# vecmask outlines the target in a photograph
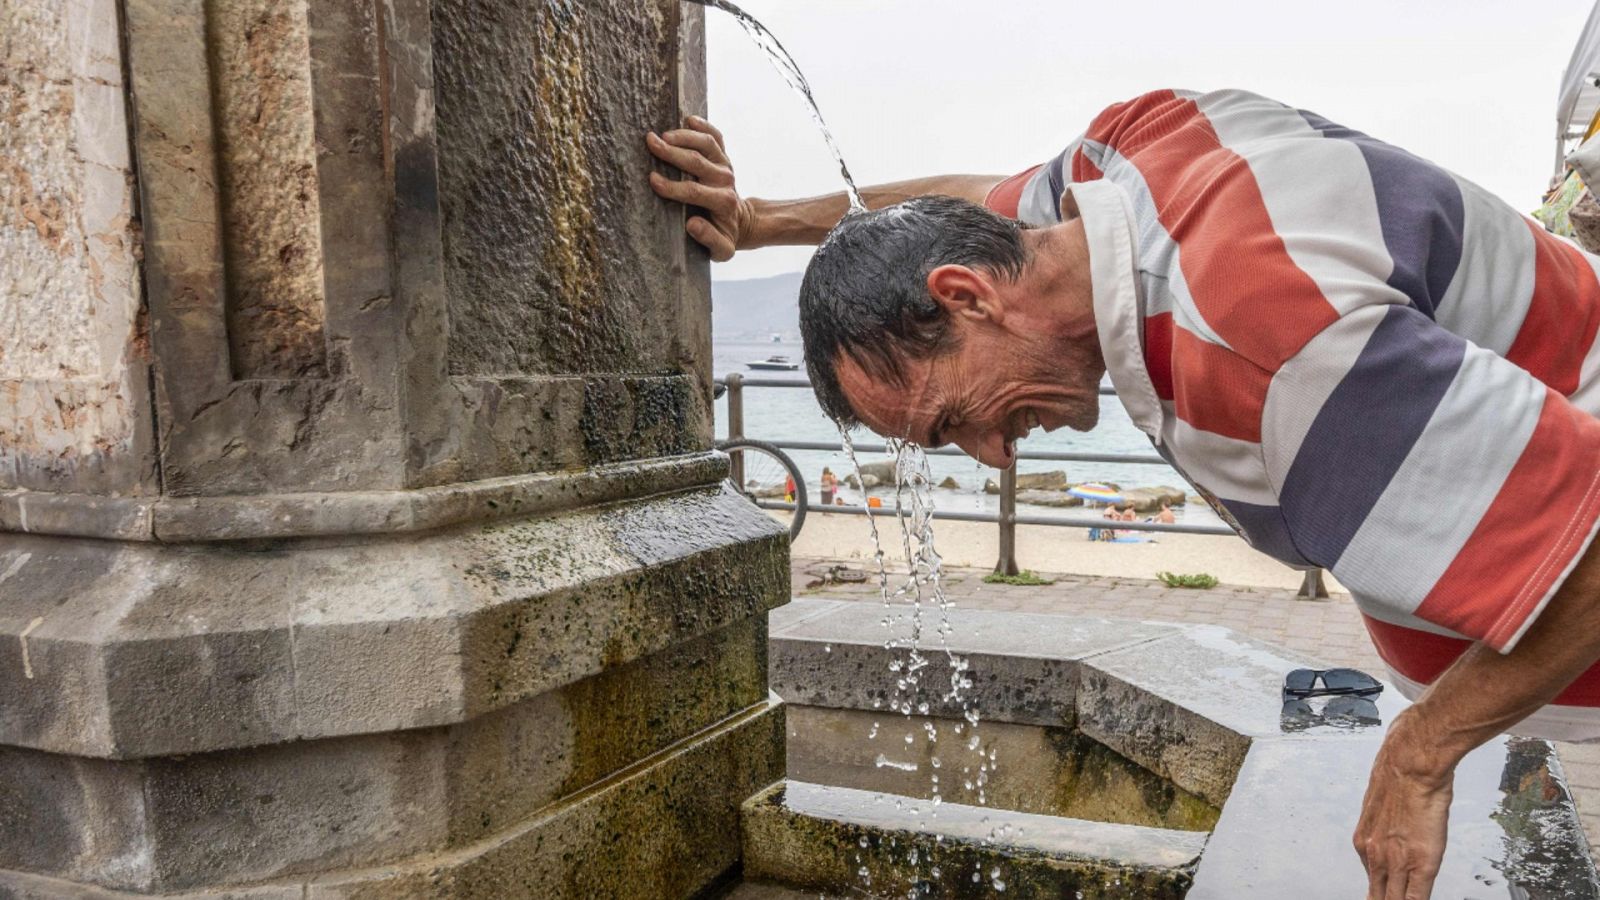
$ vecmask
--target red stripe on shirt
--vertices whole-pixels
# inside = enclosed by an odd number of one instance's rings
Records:
[[[1272,374],[1219,344],[1213,344],[1186,328],[1174,327],[1171,364],[1178,374],[1173,381],[1174,400],[1178,417],[1200,430],[1257,444],[1261,441],[1261,410],[1267,405],[1267,390],[1272,382]]]
[[[1440,635],[1389,623],[1364,615],[1365,624],[1380,657],[1399,674],[1416,683],[1427,685],[1437,679],[1473,643],[1463,639]],[[1587,670],[1558,695],[1552,702],[1558,705],[1600,707],[1600,664]]]
[[[1600,284],[1583,253],[1530,221],[1526,225],[1534,233],[1535,255],[1535,284],[1524,321],[1506,357],[1565,396],[1577,390],[1583,361],[1594,341],[1600,321]]]
[[[985,197],[984,205],[993,212],[1009,218],[1017,219],[1021,195],[1029,180],[1042,166],[1036,165],[1024,171],[1009,177],[993,187]]]
[[[1173,327],[1171,363],[1176,372],[1173,387],[1176,413],[1180,419],[1201,430],[1248,442],[1259,442],[1264,402],[1273,374],[1226,348],[1202,339],[1183,327]]]
[[[1071,159],[1071,180],[1075,183],[1103,179],[1103,172],[1087,156],[1081,146],[1075,152]]]
[[[1196,112],[1195,103],[1177,96],[1172,90],[1157,90],[1106,108],[1091,122],[1084,139],[1114,147],[1125,156],[1130,156],[1175,130],[1186,125]]]
[[[1158,396],[1162,400],[1171,402],[1174,398],[1172,370],[1173,332],[1175,328],[1172,313],[1161,313],[1144,318],[1144,342],[1143,352],[1146,368]]]
[[[1524,450],[1469,538],[1414,613],[1417,617],[1503,650],[1528,617],[1553,588],[1589,538],[1600,515],[1600,422],[1576,409],[1553,391],[1547,391],[1539,420]]]
[[[1272,372],[1339,316],[1312,279],[1293,262],[1272,224],[1256,180],[1245,159],[1223,146],[1211,124],[1193,101],[1172,97],[1169,92],[1159,92],[1124,104],[1133,111],[1091,130],[1136,166],[1149,188],[1164,227],[1179,246],[1182,271],[1201,318],[1233,350]],[[1146,118],[1131,122],[1127,117],[1144,108]]]

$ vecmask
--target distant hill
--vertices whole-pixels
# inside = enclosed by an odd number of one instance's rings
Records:
[[[719,341],[766,340],[772,333],[778,333],[787,341],[799,340],[798,294],[803,273],[796,272],[755,279],[714,281],[712,287],[714,339]]]

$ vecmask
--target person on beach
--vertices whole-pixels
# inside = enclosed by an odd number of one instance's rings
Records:
[[[824,467],[820,481],[821,503],[825,505],[833,505],[838,482],[836,477],[829,467]]]
[[[1164,503],[1161,509],[1155,517],[1155,521],[1161,524],[1175,524],[1176,518],[1169,505]]]
[[[1112,527],[1090,529],[1089,540],[1098,541],[1113,541],[1117,535]],[[1112,523],[1118,519],[1117,512],[1114,506],[1110,504],[1106,504],[1102,512],[1102,517]]]
[[[1600,739],[1600,554],[1590,546],[1600,519],[1600,260],[1545,232],[1483,189],[1403,150],[1309,112],[1240,90],[1197,94],[1163,89],[1107,107],[1059,155],[1010,177],[950,174],[866,188],[867,212],[848,215],[844,194],[777,202],[741,196],[720,133],[702,118],[646,141],[655,155],[689,177],[649,176],[658,195],[696,207],[686,231],[720,261],[747,247],[818,243],[799,297],[807,370],[823,410],[843,423],[933,447],[952,442],[987,465],[1005,468],[1015,459],[1014,442],[1036,428],[1090,430],[1099,416],[1098,382],[1107,373],[1132,422],[1254,548],[1293,565],[1326,567],[1350,590],[1399,689],[1417,701],[1392,720],[1372,769],[1354,840],[1375,898],[1427,898],[1443,856],[1454,769],[1468,752],[1503,732],[1572,739]],[[1542,497],[1551,514],[1526,517],[1525,497]]]

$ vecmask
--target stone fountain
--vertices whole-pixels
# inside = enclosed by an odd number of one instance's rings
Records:
[[[1344,727],[1283,717],[1276,686],[1299,659],[1216,628],[958,611],[950,646],[969,659],[994,777],[976,798],[950,787],[936,810],[921,801],[933,748],[874,745],[892,663],[872,604],[809,599],[789,605],[789,577],[783,532],[725,484],[726,459],[710,451],[710,318],[706,259],[683,238],[683,212],[649,193],[643,134],[704,110],[702,10],[671,0],[12,0],[0,7],[0,898],[78,898],[754,898],[836,893],[1234,900],[1360,896],[1362,873],[1345,843],[1382,721]],[[1557,763],[1544,743],[1503,739],[1463,764],[1443,887],[1452,897],[1595,898],[1600,888]],[[959,728],[958,711],[933,704],[905,727]]]
[[[737,865],[740,803],[782,776],[782,709],[766,688],[766,610],[788,600],[787,547],[774,523],[723,486],[727,460],[711,452],[708,263],[683,237],[683,212],[649,193],[643,133],[704,110],[702,10],[670,0],[126,0],[12,0],[0,9],[0,194],[0,767],[0,897],[664,897],[692,895]]]

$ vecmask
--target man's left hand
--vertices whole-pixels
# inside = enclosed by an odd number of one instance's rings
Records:
[[[1427,734],[1414,707],[1396,717],[1374,763],[1353,843],[1369,874],[1368,900],[1427,900],[1439,870],[1447,839],[1447,816],[1452,797],[1454,762],[1437,751],[1438,744]]]

